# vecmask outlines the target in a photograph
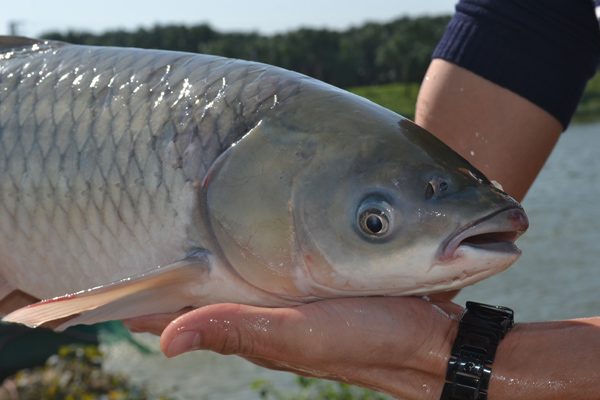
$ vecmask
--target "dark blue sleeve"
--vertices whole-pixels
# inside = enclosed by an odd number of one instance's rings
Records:
[[[594,75],[600,62],[600,29],[593,2],[589,0],[461,0],[456,6],[456,12],[432,57],[452,62],[520,95],[541,107],[559,120],[565,129],[568,125],[580,100],[587,81]]]

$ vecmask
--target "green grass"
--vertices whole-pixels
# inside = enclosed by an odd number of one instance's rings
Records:
[[[266,380],[258,380],[253,383],[252,388],[259,394],[261,399],[266,400],[391,400],[391,398],[380,393],[342,383],[329,381],[313,378],[307,378],[298,376],[295,381],[296,385],[288,392],[282,392],[275,389],[270,381]]]
[[[349,88],[348,91],[364,97],[407,118],[414,120],[416,101],[420,85],[415,83],[411,84],[404,84],[397,83],[377,86],[365,86]],[[592,122],[600,119],[600,73],[597,73],[593,79],[589,81],[581,101],[573,118],[573,122]]]
[[[420,85],[415,83],[409,84],[393,83],[395,84],[389,84],[377,86],[365,86],[349,88],[348,91],[366,98],[407,118],[414,120],[415,112],[415,106]]]
[[[6,379],[0,387],[0,400],[18,399],[25,400],[174,400],[173,397],[162,394],[157,394],[144,387],[131,383],[128,377],[121,373],[114,374],[104,371],[102,367],[105,355],[94,345],[73,345],[60,347],[58,353],[47,359],[46,365],[17,371],[14,375]]]
[[[600,71],[589,81],[580,103],[573,119],[574,122],[591,122],[600,119]]]

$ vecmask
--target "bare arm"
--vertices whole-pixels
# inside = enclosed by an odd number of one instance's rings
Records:
[[[597,398],[600,391],[600,371],[598,367],[598,359],[600,355],[600,318],[591,318],[565,321],[556,321],[527,324],[517,324],[501,343],[494,364],[488,399],[493,400],[498,399],[538,399],[543,400],[566,399],[581,400]]]

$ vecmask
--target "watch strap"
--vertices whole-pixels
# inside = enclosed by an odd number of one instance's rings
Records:
[[[449,382],[445,383],[442,394],[441,400],[486,400],[488,388],[492,370],[489,364],[493,363],[495,357],[497,346],[514,324],[514,311],[508,308],[472,302],[467,302],[466,309],[461,319],[457,336],[451,352],[446,378]]]

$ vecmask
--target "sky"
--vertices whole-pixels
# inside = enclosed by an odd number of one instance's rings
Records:
[[[358,26],[368,21],[377,22],[386,22],[402,16],[440,15],[453,13],[455,0],[302,0],[298,1],[252,0],[213,0],[209,1],[199,0],[102,0],[98,1],[74,0],[3,0],[0,15],[0,35],[9,35],[11,23],[16,23],[17,35],[35,37],[45,32],[57,30],[63,32],[69,29],[90,31],[96,33],[119,28],[129,30],[161,24],[180,24],[191,25],[207,23],[220,32],[254,32],[269,34],[284,32],[302,27],[336,29],[340,30],[353,26]]]

